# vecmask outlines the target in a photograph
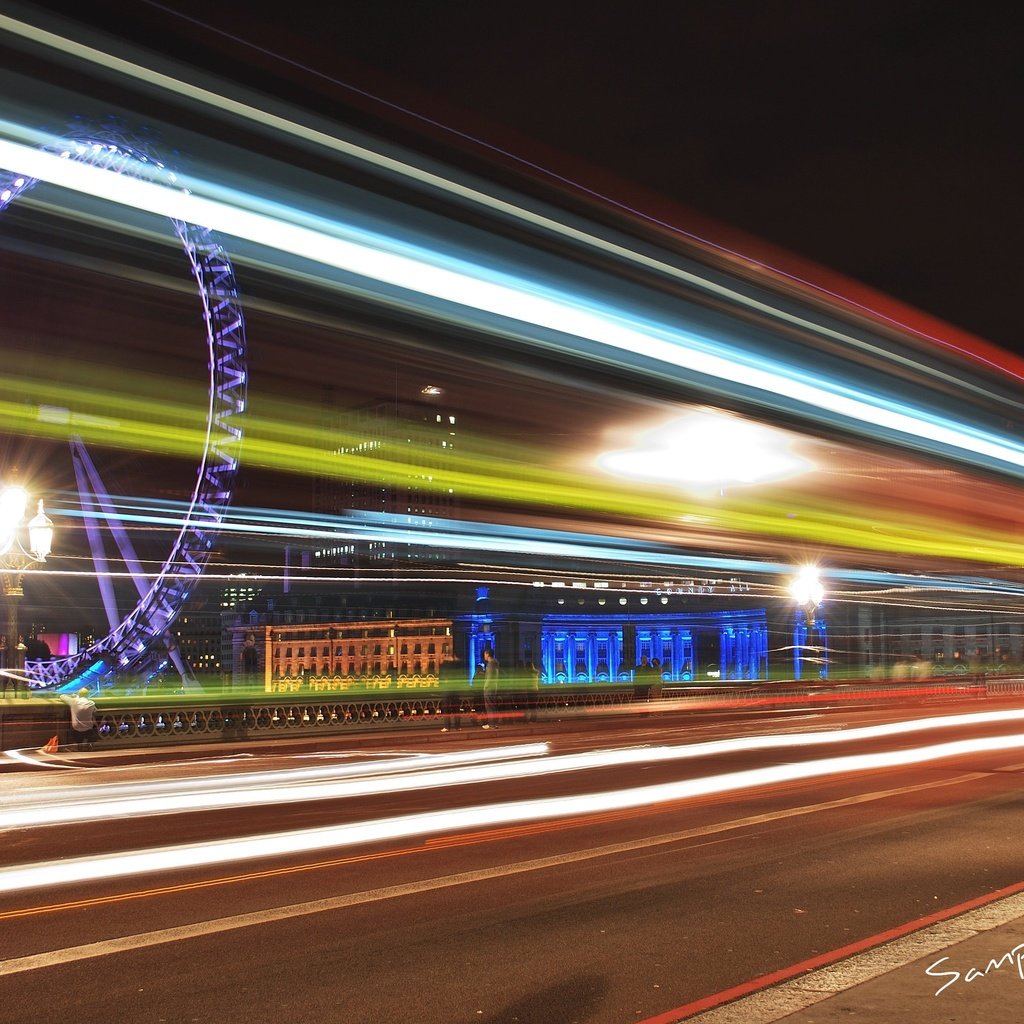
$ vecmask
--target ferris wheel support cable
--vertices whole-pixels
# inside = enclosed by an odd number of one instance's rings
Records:
[[[110,630],[114,630],[120,621],[120,614],[118,610],[108,561],[97,521],[87,513],[83,521],[97,579],[98,587]],[[88,513],[96,508],[96,502],[90,488],[87,473],[73,442],[71,448],[72,460],[79,499],[84,511]]]
[[[124,564],[128,570],[140,598],[144,597],[147,591],[146,574],[129,535],[112,502],[94,462],[80,438],[72,438],[70,443],[76,467],[76,479],[80,464],[85,475],[88,491],[83,490],[82,481],[78,479],[79,493],[83,500],[88,499],[92,507],[97,508],[102,514],[113,537]],[[102,546],[102,540],[96,531],[100,546],[100,552],[106,564],[105,550]],[[92,552],[95,565],[97,552],[93,547]],[[90,520],[87,516],[86,523],[88,531]],[[113,622],[111,628],[118,623]]]

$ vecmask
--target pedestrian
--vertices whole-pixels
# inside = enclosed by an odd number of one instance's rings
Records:
[[[71,740],[79,750],[86,749],[92,749],[94,744],[98,739],[98,730],[96,724],[96,705],[88,696],[89,692],[88,688],[83,688],[74,694],[61,694],[60,699],[69,705],[70,713],[70,720]]]
[[[497,728],[497,718],[500,704],[499,681],[500,667],[490,647],[485,647],[482,652],[483,662],[483,691],[485,714],[486,720],[483,726],[484,729]]]
[[[653,684],[653,669],[649,661],[648,655],[643,654],[639,664],[635,666],[633,682],[634,702],[649,701]]]

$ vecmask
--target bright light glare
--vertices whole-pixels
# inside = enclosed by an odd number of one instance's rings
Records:
[[[11,531],[21,523],[24,517],[28,499],[26,491],[19,486],[14,485],[4,488],[0,495],[0,530]]]
[[[637,808],[660,803],[825,776],[911,765],[982,752],[1024,748],[1024,734],[948,742],[926,747],[779,765],[657,785],[564,797],[467,807],[340,825],[62,860],[0,869],[0,891],[9,892],[45,886],[130,876],[157,871],[172,871],[280,856],[297,856],[318,851],[428,835]]]
[[[820,604],[824,596],[824,589],[819,577],[818,569],[814,566],[803,566],[790,584],[790,594],[799,607],[815,607]]]
[[[0,555],[6,554],[13,545],[17,528],[23,519],[28,499],[27,493],[20,487],[15,485],[4,488],[0,495]]]
[[[688,485],[741,483],[746,484],[789,477],[809,469],[811,464],[788,450],[788,439],[780,432],[737,417],[709,411],[700,411],[645,433],[636,449],[608,452],[598,460],[603,469],[618,475]]]

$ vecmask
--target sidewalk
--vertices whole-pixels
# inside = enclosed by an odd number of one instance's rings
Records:
[[[897,1021],[909,1024],[983,1024],[1024,1019],[1024,892],[1018,892],[861,953],[707,1012],[686,1018],[687,1024],[833,1024],[852,1021],[886,1024]]]

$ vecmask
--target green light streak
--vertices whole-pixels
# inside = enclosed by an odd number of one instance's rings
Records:
[[[1003,565],[1024,565],[1024,543],[970,530],[954,520],[928,515],[898,514],[879,508],[847,506],[803,495],[783,502],[747,492],[705,502],[688,495],[597,478],[580,470],[550,465],[546,451],[458,432],[456,449],[437,449],[436,466],[424,466],[424,447],[416,445],[413,459],[393,444],[371,453],[339,454],[338,450],[367,442],[365,431],[330,431],[301,419],[316,411],[268,398],[255,400],[266,412],[245,414],[245,438],[240,455],[245,466],[304,476],[322,476],[346,482],[408,488],[430,493],[452,493],[462,502],[498,503],[530,510],[573,510],[594,518],[637,521],[674,530],[684,542],[689,528],[683,518],[691,515],[711,530],[732,535],[778,539],[791,543],[837,546],[854,550],[952,558]],[[0,380],[0,431],[61,442],[77,435],[89,446],[151,453],[195,462],[203,450],[206,436],[205,397],[198,385],[174,384],[175,400],[164,397],[167,382],[154,376],[118,374],[120,391],[112,392],[108,383],[70,385],[31,377],[7,375]]]

